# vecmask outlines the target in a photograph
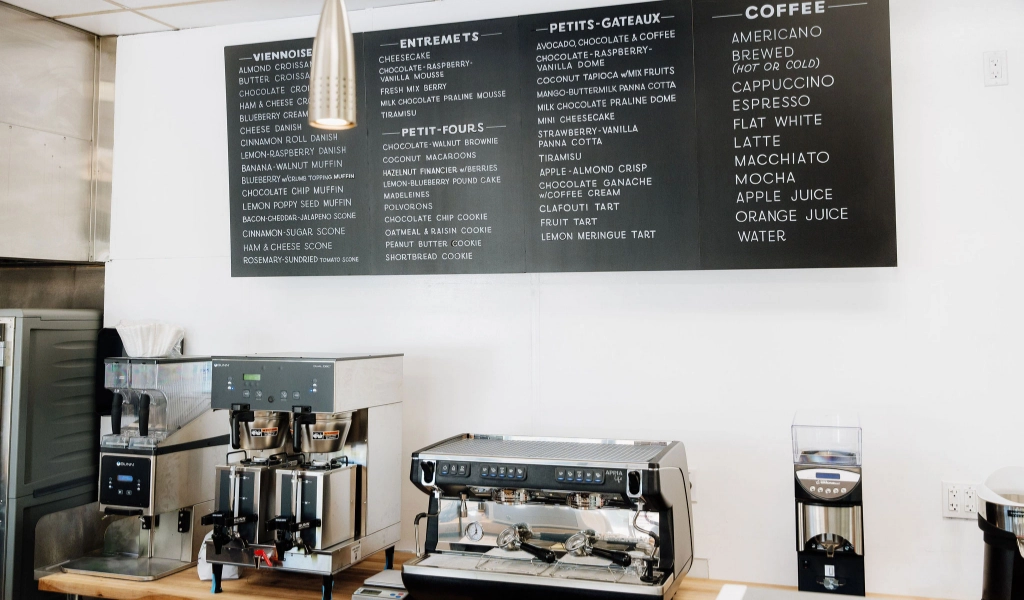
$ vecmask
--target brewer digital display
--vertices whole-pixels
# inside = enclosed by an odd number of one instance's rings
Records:
[[[118,475],[117,477],[117,481],[120,482],[130,483],[134,481],[134,477],[130,475]]]
[[[259,374],[244,374],[243,377],[243,381],[260,381],[261,379],[261,375]]]
[[[820,479],[841,480],[841,475],[837,473],[824,473],[818,472],[820,473],[816,473],[816,477]]]

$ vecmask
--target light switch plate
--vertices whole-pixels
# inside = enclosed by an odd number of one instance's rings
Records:
[[[986,86],[1005,86],[1009,84],[1008,73],[1008,68],[1007,51],[992,51],[984,53],[984,77]]]

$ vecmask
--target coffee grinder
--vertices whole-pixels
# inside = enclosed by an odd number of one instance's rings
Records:
[[[796,532],[800,591],[865,596],[865,587],[862,475],[862,431],[857,416],[815,415],[797,414],[792,427],[795,470]]]
[[[994,473],[979,491],[980,508],[978,518],[979,526],[984,533],[985,550],[982,600],[1024,600],[1024,467],[1008,467]]]
[[[99,509],[106,516],[136,517],[133,528],[107,527],[105,552],[76,559],[61,565],[65,572],[141,581],[157,580],[195,565],[202,540],[209,529],[200,523],[200,517],[211,509],[214,491],[209,472],[226,450],[228,441],[222,423],[211,410],[212,367],[210,357],[181,357],[177,358],[107,358],[104,365],[104,386],[113,393],[111,432],[100,438]]]

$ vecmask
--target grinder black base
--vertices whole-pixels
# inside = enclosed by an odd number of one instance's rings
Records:
[[[866,592],[864,557],[853,554],[837,553],[830,559],[825,552],[798,551],[798,587],[800,592],[810,592],[857,596],[864,596]],[[831,590],[828,585],[830,577],[838,586]]]
[[[992,525],[979,514],[979,525],[984,533],[985,549],[984,561],[983,600],[1024,600],[1024,559],[1021,555],[1016,536]]]

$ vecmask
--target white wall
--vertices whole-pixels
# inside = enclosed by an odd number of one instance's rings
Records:
[[[1024,203],[1018,178],[1024,158],[1024,4],[1020,0],[891,0],[900,268],[892,270],[850,270],[277,279],[229,278],[229,217],[223,46],[314,35],[315,18],[122,38],[118,53],[112,259],[107,269],[106,321],[151,317],[184,324],[191,353],[243,353],[283,349],[406,352],[405,454],[445,436],[465,431],[549,435],[681,439],[697,477],[696,546],[714,578],[796,585],[790,420],[797,408],[814,407],[860,411],[865,429],[867,583],[870,591],[974,599],[981,593],[982,539],[975,523],[940,519],[940,480],[979,481],[1000,466],[1024,462],[1021,449],[1021,310]],[[354,24],[360,31],[610,4],[602,0],[445,0],[434,3],[355,13]],[[982,52],[1009,49],[1010,87],[983,88]],[[426,498],[407,483],[404,492],[405,548],[411,547],[413,515],[426,507]]]

